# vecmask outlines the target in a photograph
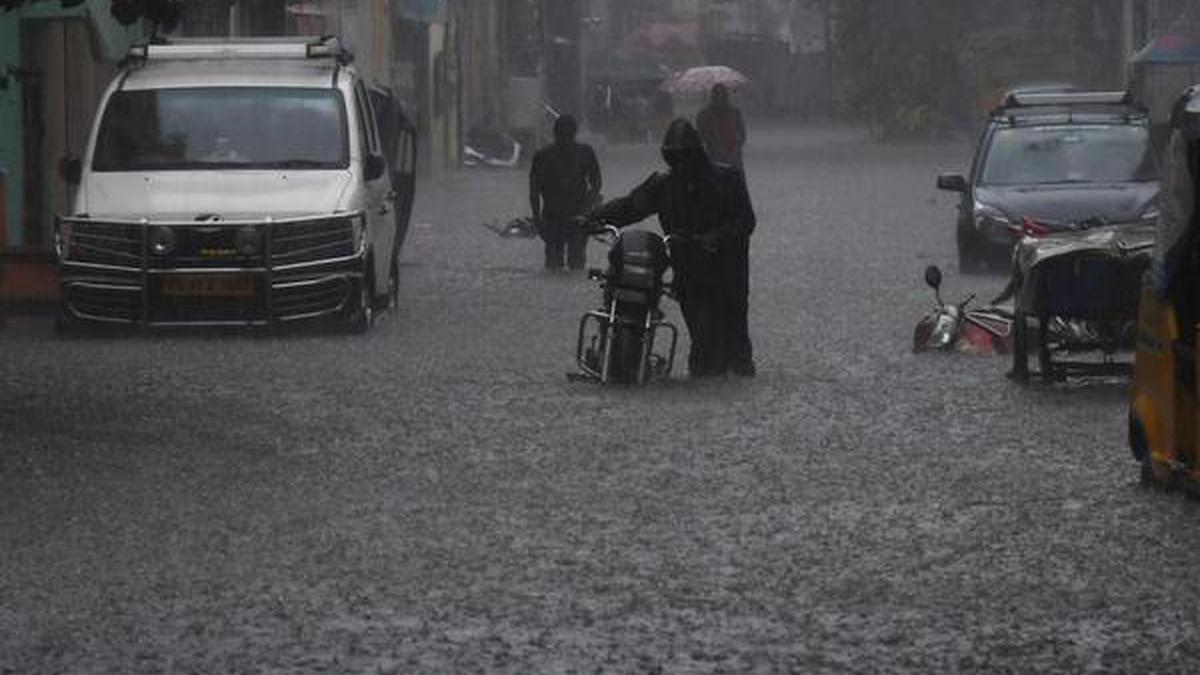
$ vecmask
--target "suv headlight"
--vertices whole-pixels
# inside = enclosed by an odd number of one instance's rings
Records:
[[[974,206],[974,220],[977,231],[985,233],[1007,232],[1012,224],[1012,221],[1002,212],[998,209],[989,205],[976,202]]]

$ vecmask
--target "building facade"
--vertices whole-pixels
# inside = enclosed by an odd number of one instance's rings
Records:
[[[140,22],[124,27],[111,18],[108,0],[86,0],[82,2],[40,2],[22,5],[0,13],[0,274],[0,298],[35,298],[54,294],[53,284],[49,282],[54,215],[68,210],[73,188],[60,178],[59,167],[63,158],[81,156],[90,132],[93,113],[119,59],[123,57],[132,43],[146,37],[146,27]]]

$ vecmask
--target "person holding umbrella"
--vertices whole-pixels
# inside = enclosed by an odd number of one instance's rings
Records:
[[[743,148],[746,138],[746,131],[741,111],[730,103],[728,86],[722,82],[711,86],[710,103],[697,114],[696,124],[709,157],[713,162],[742,169],[743,165]]]

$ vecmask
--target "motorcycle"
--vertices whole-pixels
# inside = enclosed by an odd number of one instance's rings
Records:
[[[588,271],[589,279],[598,282],[602,292],[602,307],[582,314],[579,325],[575,358],[580,372],[570,374],[568,378],[601,383],[643,384],[653,379],[669,377],[673,368],[679,330],[666,320],[660,306],[662,297],[671,293],[671,285],[663,279],[670,266],[668,239],[647,230],[622,231],[606,224],[591,234],[610,243],[607,270],[592,269]],[[660,331],[667,332],[669,339],[665,352],[658,352]]]
[[[919,321],[914,331],[913,344],[914,353],[929,351],[953,351],[986,355],[1012,353],[1014,313],[999,307],[992,306],[974,309],[966,308],[975,300],[973,294],[957,304],[947,304],[941,296],[942,273],[938,267],[931,265],[925,269],[925,281],[934,291],[937,304],[932,311]]]

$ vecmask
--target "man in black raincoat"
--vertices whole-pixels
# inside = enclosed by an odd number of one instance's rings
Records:
[[[713,376],[730,372],[747,377],[756,374],[747,322],[749,286],[749,239],[757,223],[744,180],[738,170],[714,165],[708,158],[697,130],[685,118],[672,121],[662,144],[662,156],[670,169],[667,173],[654,173],[627,196],[605,203],[591,215],[590,221],[610,223],[623,228],[657,213],[663,232],[669,236],[675,288],[692,343],[688,361],[691,376]]]
[[[534,155],[530,172],[529,192],[532,216],[545,243],[545,267],[550,270],[562,270],[565,249],[567,266],[573,270],[582,270],[586,262],[586,234],[571,227],[571,221],[595,204],[598,199],[602,184],[601,171],[593,149],[589,145],[576,142],[577,122],[571,115],[563,115],[554,122],[554,143],[542,149]]]

